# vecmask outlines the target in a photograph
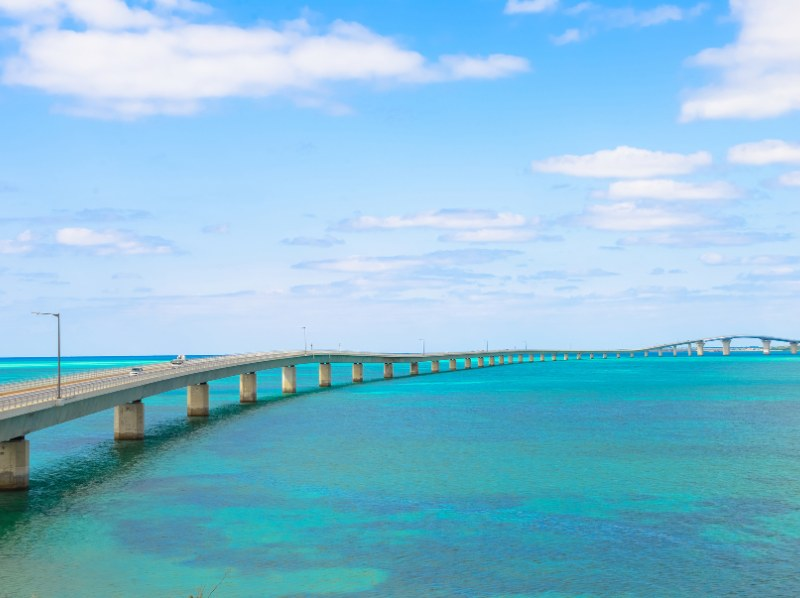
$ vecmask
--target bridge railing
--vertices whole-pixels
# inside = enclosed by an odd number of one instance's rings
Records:
[[[146,368],[133,379],[129,376],[130,368],[122,368],[111,370],[96,370],[94,378],[64,386],[62,377],[61,401],[67,402],[79,396],[101,390],[126,387],[134,381],[138,386],[142,382],[154,382],[174,377],[176,372],[183,374],[201,372],[246,363],[255,363],[266,359],[299,355],[295,352],[275,352],[239,354],[192,359],[179,366],[168,364],[155,364],[142,367]],[[46,389],[20,393],[0,398],[0,411],[57,401],[57,389],[53,386]],[[97,377],[97,373],[103,373],[102,377]],[[49,382],[55,385],[55,378]]]

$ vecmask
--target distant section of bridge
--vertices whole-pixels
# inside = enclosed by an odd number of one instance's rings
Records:
[[[683,341],[634,349],[579,350],[571,349],[538,349],[408,354],[390,354],[338,351],[320,351],[268,352],[194,359],[176,365],[168,362],[129,369],[98,370],[65,377],[58,387],[56,379],[21,381],[0,385],[0,490],[23,490],[29,487],[29,442],[24,436],[39,430],[114,407],[114,436],[116,440],[141,440],[144,436],[144,398],[187,387],[187,417],[207,417],[209,413],[209,381],[240,376],[240,403],[252,403],[257,400],[256,383],[257,371],[280,368],[283,394],[297,393],[296,365],[317,363],[319,387],[331,387],[331,363],[352,363],[352,383],[364,382],[364,363],[383,364],[383,379],[394,378],[396,364],[408,364],[408,375],[415,376],[421,374],[420,363],[430,364],[426,373],[442,372],[441,362],[446,362],[446,371],[472,368],[528,362],[575,358],[581,360],[586,356],[590,359],[641,355],[648,357],[652,351],[663,357],[665,350],[677,355],[680,347],[686,347],[686,354],[703,356],[707,343],[720,342],[723,355],[730,355],[732,339],[757,339],[761,341],[763,354],[770,354],[772,341],[787,343],[792,356],[798,353],[799,340],[759,335],[731,335]]]

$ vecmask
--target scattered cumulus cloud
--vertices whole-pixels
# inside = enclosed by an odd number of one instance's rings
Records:
[[[129,231],[109,229],[101,230],[80,227],[60,228],[55,235],[56,243],[63,246],[90,251],[96,255],[112,255],[119,254],[130,255],[153,254],[168,254],[176,252],[173,246],[168,240],[157,237],[137,235]]]
[[[285,238],[280,242],[285,245],[296,246],[323,247],[332,247],[332,246],[344,244],[344,241],[331,235],[326,235],[328,236],[318,238],[314,237],[305,237],[305,236],[289,238]]]
[[[778,180],[780,184],[784,186],[795,187],[800,187],[800,171],[793,171],[780,176]]]
[[[525,227],[538,222],[538,219],[526,217],[515,213],[486,210],[445,209],[437,211],[423,212],[411,215],[382,217],[372,216],[362,216],[340,222],[337,229],[348,231],[390,230],[420,228],[469,230]]]
[[[626,146],[620,146],[610,150],[601,150],[592,154],[580,155],[563,155],[532,162],[532,169],[539,172],[554,173],[580,177],[607,178],[646,178],[659,176],[688,174],[699,168],[710,165],[712,161],[711,154],[703,151],[690,154],[671,153],[649,150]]]
[[[731,0],[732,17],[741,23],[740,36],[732,43],[720,48],[708,48],[691,58],[689,64],[710,69],[717,73],[716,80],[708,86],[690,91],[681,107],[681,121],[734,118],[760,119],[780,116],[800,109],[800,36],[797,31],[797,0]]]
[[[699,259],[701,263],[711,266],[758,266],[763,267],[786,266],[800,263],[800,256],[792,255],[758,255],[739,257],[726,256],[717,252],[709,252],[701,255]]]
[[[701,201],[734,199],[742,196],[741,191],[729,183],[722,181],[718,181],[707,183],[696,183],[684,182],[667,179],[646,179],[642,180],[619,181],[612,183],[606,192],[600,192],[595,195],[615,200],[648,199],[668,201],[677,200],[696,200]]]
[[[555,36],[551,36],[551,41],[556,45],[564,45],[578,42],[582,40],[582,35],[580,30],[576,28],[569,28],[559,35]]]
[[[783,242],[793,239],[792,235],[784,233],[767,233],[755,231],[691,231],[687,232],[669,232],[650,234],[642,236],[630,236],[623,238],[618,241],[619,246],[648,246],[681,247],[746,246],[764,243]]]
[[[662,267],[658,267],[651,270],[650,274],[654,276],[673,275],[681,274],[685,274],[686,272],[685,270],[674,268],[666,269]]]
[[[758,165],[781,164],[800,164],[800,144],[791,143],[781,140],[771,139],[758,142],[740,144],[730,148],[728,152],[728,161],[737,164]]]
[[[618,273],[609,271],[599,268],[591,268],[580,271],[558,270],[551,270],[541,271],[530,275],[520,276],[519,280],[523,282],[531,281],[552,280],[582,280],[588,278],[602,278],[618,276]]]
[[[504,10],[505,14],[532,14],[555,10],[558,6],[560,0],[508,0]]]
[[[9,255],[21,255],[31,253],[35,248],[35,238],[33,234],[30,230],[25,230],[12,239],[0,239],[0,254]]]
[[[474,243],[516,243],[536,241],[554,241],[561,240],[561,237],[549,235],[542,235],[537,231],[529,229],[488,228],[486,229],[468,230],[444,234],[439,236],[437,240],[449,242]]]
[[[508,258],[520,254],[520,252],[508,250],[472,249],[442,251],[416,256],[403,255],[382,257],[368,256],[354,256],[343,258],[309,261],[295,264],[294,268],[321,270],[352,273],[377,273],[423,267],[452,267],[484,264]]]
[[[229,234],[230,230],[230,225],[227,223],[222,223],[218,224],[213,224],[204,226],[201,230],[205,234],[225,235]]]
[[[612,231],[643,231],[690,228],[698,228],[720,226],[723,222],[696,212],[686,211],[670,210],[657,207],[642,207],[632,202],[622,202],[609,205],[597,205],[587,207],[583,214],[575,218],[576,222],[593,229]]]
[[[472,79],[497,79],[529,71],[529,63],[525,58],[502,54],[474,56],[460,54],[444,55],[432,60],[354,22],[335,21],[325,29],[316,29],[304,18],[277,26],[260,25],[248,28],[231,25],[196,23],[129,6],[120,0],[35,0],[30,3],[17,0],[0,0],[0,12],[23,21],[16,35],[18,52],[6,61],[1,80],[7,85],[28,87],[71,100],[68,109],[75,114],[101,117],[134,118],[155,114],[183,115],[198,112],[205,102],[225,98],[259,98],[282,95],[301,103],[330,107],[341,112],[339,104],[328,99],[331,86],[337,83],[392,84],[424,84]],[[198,3],[173,2],[160,4],[163,9],[178,10]],[[69,26],[74,20],[83,27]]]

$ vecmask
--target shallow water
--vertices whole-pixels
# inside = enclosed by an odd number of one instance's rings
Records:
[[[142,442],[114,443],[112,410],[31,435],[31,491],[0,495],[0,596],[185,596],[221,583],[213,596],[357,595],[362,596],[800,596],[800,357],[752,355],[727,357],[713,356],[538,362],[381,381],[381,366],[364,366],[371,384],[349,385],[350,367],[334,365],[334,389],[315,390],[316,368],[299,366],[299,396],[281,399],[278,370],[259,374],[259,404],[239,406],[237,378],[211,383],[212,412],[208,420],[186,421],[184,390],[146,399],[147,438]],[[0,377],[7,379],[50,373],[44,360],[0,360]],[[72,368],[122,367],[159,358],[89,358],[71,362]]]

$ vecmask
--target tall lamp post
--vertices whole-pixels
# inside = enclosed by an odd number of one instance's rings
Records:
[[[60,313],[44,312],[32,312],[33,315],[48,316],[54,316],[57,320],[57,398],[57,403],[60,404],[62,399],[61,386],[61,342],[60,319]]]
[[[425,352],[425,340],[424,338],[420,338],[419,341],[421,341],[422,345],[422,353],[424,356]]]
[[[307,345],[306,330],[306,326],[302,326],[304,342],[304,353],[306,353],[308,352]]]

